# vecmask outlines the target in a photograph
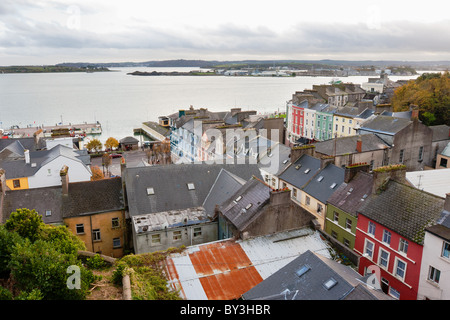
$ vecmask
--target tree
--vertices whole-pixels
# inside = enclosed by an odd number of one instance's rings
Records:
[[[394,95],[392,99],[392,105],[395,112],[409,110],[411,105],[415,105],[419,106],[419,119],[428,125],[436,125],[443,124],[450,125],[450,75],[448,71],[443,73],[425,73],[416,79],[409,81],[406,85],[402,86],[394,91]]]
[[[86,144],[86,147],[89,152],[96,151],[94,152],[98,152],[102,149],[103,145],[98,139],[94,138]]]
[[[113,149],[117,148],[119,145],[119,141],[116,139],[112,137],[110,137],[106,140],[105,144],[105,148],[113,150],[111,149]]]
[[[102,164],[105,169],[106,167],[107,176],[110,176],[109,172],[109,168],[112,162],[112,161],[109,154],[104,154],[102,157]]]
[[[18,233],[21,237],[26,238],[33,242],[39,237],[40,230],[44,225],[42,218],[35,210],[31,210],[24,208],[22,209],[18,209],[10,214],[10,218],[6,221],[5,226],[6,230],[10,231],[14,231]]]
[[[93,181],[101,180],[105,178],[103,173],[101,169],[97,166],[92,166],[91,169],[92,174],[91,179]]]

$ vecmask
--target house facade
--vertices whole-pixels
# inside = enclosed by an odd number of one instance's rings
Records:
[[[418,294],[425,228],[436,223],[443,208],[444,200],[439,197],[419,190],[404,183],[405,167],[384,167],[374,171],[374,181],[371,196],[358,211],[358,215],[354,251],[361,256],[359,263],[359,273],[365,275],[374,271],[376,275],[382,290],[396,299],[403,300],[417,300]]]

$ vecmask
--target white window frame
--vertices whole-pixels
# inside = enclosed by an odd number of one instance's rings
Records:
[[[376,226],[374,222],[370,221],[368,223],[368,228],[367,233],[372,236],[375,236]],[[371,231],[373,228],[373,234]]]
[[[446,241],[443,241],[442,249],[441,254],[442,257],[446,259],[450,259],[450,243]],[[447,256],[443,254],[445,253],[443,252],[447,252]],[[447,249],[446,251],[446,247],[447,245]]]
[[[438,285],[440,280],[441,272],[440,270],[430,265],[429,268],[427,279],[427,280],[432,282]],[[436,277],[437,273],[439,275]],[[436,280],[437,277],[437,282]]]
[[[121,246],[121,239],[119,238],[113,238],[113,248],[120,248]]]
[[[399,243],[398,252],[399,252],[406,255],[408,251],[409,243],[406,239],[400,238]],[[406,251],[405,249],[406,247]]]
[[[400,300],[400,293],[399,291],[395,289],[390,286],[389,289],[389,295],[396,299]],[[392,292],[393,291],[395,292]]]
[[[397,278],[403,280],[401,281],[405,281],[407,269],[407,262],[406,262],[402,260],[397,257],[395,257],[395,259],[393,271],[393,275]],[[405,265],[403,272],[403,276],[398,275],[397,272],[399,268],[398,263],[401,262]]]
[[[386,270],[388,270],[389,264],[390,254],[391,253],[387,251],[380,247],[379,250],[378,261],[378,265],[382,268]],[[380,262],[383,260],[382,257],[382,253],[386,253],[387,255],[386,261],[386,265],[384,265]]]
[[[390,245],[391,241],[392,234],[389,230],[385,229],[384,228],[383,233],[382,242],[385,244]],[[387,240],[389,241],[386,241]]]
[[[76,224],[76,229],[75,227],[76,231],[76,234],[85,234],[84,224]],[[82,230],[80,233],[79,230],[77,229],[82,228]]]
[[[368,255],[367,259],[368,258],[370,257],[370,260],[373,260],[374,253],[375,247],[375,243],[366,238],[365,240],[363,253],[366,254],[367,254],[367,245],[369,242],[372,246],[371,251],[371,255]]]

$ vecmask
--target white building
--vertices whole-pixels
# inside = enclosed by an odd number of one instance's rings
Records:
[[[427,299],[434,300],[450,300],[450,194],[447,194],[443,212],[440,219],[437,224],[426,229],[424,243],[419,284],[418,295],[418,300],[423,300]]]

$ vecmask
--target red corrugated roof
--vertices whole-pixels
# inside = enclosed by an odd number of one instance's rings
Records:
[[[236,299],[262,281],[263,279],[258,272],[240,245],[232,241],[226,241],[222,242],[217,242],[205,245],[199,246],[197,251],[189,253],[189,257],[205,293],[209,300],[227,300]],[[168,259],[167,264],[167,269],[170,274],[170,279],[176,279],[179,283],[177,272],[173,265],[173,262]]]

